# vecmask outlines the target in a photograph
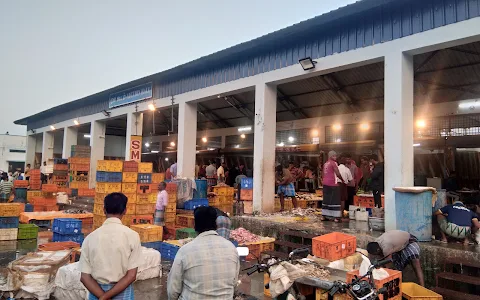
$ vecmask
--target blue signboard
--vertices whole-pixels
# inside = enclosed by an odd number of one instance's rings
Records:
[[[153,86],[151,82],[146,84],[140,85],[132,88],[121,91],[116,93],[110,94],[109,101],[109,108],[112,108],[132,103],[151,98],[153,97]]]

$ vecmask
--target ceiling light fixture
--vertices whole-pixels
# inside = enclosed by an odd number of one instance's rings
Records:
[[[294,137],[290,136],[288,138],[289,142],[292,142],[296,139]]]
[[[342,140],[340,139],[336,139],[337,144],[338,143],[342,142]]]
[[[169,161],[169,158],[167,157],[166,156],[165,161]]]
[[[318,137],[319,133],[320,132],[316,129],[314,129],[311,131],[311,135],[314,137]]]
[[[175,142],[172,141],[170,144],[170,146],[174,147],[175,146]]]
[[[339,124],[335,124],[332,126],[333,130],[338,131],[342,129],[342,126]]]
[[[300,59],[299,62],[302,67],[305,71],[309,70],[314,69],[317,62],[311,59],[313,58],[309,57],[305,57],[307,58]]]
[[[469,108],[473,108],[478,107],[480,106],[480,102],[475,101],[471,102],[467,102],[461,103],[457,106],[462,109]]]
[[[361,123],[360,125],[360,129],[365,131],[370,129],[370,124],[366,123]]]
[[[155,105],[153,103],[149,103],[151,104],[148,104],[148,109],[151,111],[155,111],[156,109]]]
[[[80,124],[78,120],[79,119],[75,119],[74,118],[73,123],[78,126]]]
[[[151,150],[151,153],[159,153],[159,151],[157,150]]]
[[[50,129],[53,130],[57,129],[52,125],[50,125]]]
[[[244,138],[245,140],[246,136],[245,134],[241,134],[240,136],[243,140]]]
[[[419,128],[425,128],[426,126],[426,121],[422,119],[418,120],[416,122],[416,127]]]
[[[89,134],[84,134],[84,138],[91,138],[91,135]]]
[[[279,142],[281,143],[277,144],[277,146],[282,147],[285,145],[284,142]]]
[[[238,128],[238,132],[244,132],[251,131],[252,129],[252,127],[250,126],[246,126],[244,127],[240,127]]]
[[[203,137],[202,140],[203,143],[206,143],[208,141],[207,137]]]
[[[145,145],[147,148],[150,147],[150,143],[146,142],[148,143],[145,143]]]
[[[418,147],[422,145],[420,143],[416,143],[412,145],[414,146],[412,147]]]

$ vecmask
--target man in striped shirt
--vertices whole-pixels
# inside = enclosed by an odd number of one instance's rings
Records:
[[[7,202],[9,198],[13,188],[13,182],[10,181],[9,182],[7,173],[4,172],[2,175],[2,179],[0,183],[0,202]]]

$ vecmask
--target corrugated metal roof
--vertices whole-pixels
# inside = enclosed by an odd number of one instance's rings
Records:
[[[296,64],[299,58],[310,56],[315,58],[322,57],[359,48],[366,47],[479,16],[480,12],[479,8],[480,0],[435,0],[425,1],[403,0],[364,0],[247,42],[235,46],[160,73],[145,77],[75,101],[58,106],[32,116],[16,121],[16,124],[28,125],[28,128],[35,128],[72,118],[99,112],[108,107],[108,94],[151,81],[155,84],[155,97],[167,97],[273,70]]]

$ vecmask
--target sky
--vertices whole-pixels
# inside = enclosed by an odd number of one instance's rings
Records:
[[[319,15],[354,2],[356,0],[202,0],[84,0],[80,1],[50,0],[37,1],[29,0],[0,0],[0,102],[2,106],[0,113],[0,133],[26,134],[26,127],[12,124],[17,120],[58,105],[78,99],[138,78],[162,71]]]

